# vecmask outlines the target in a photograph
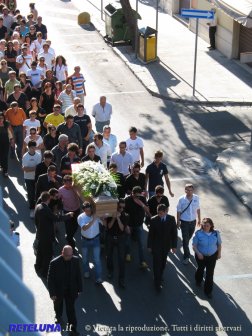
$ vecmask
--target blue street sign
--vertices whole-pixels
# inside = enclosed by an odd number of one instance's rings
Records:
[[[210,20],[214,18],[214,11],[203,10],[187,9],[181,9],[181,16],[189,18],[205,19],[209,19]]]

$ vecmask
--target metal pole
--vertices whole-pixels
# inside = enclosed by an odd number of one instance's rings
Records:
[[[103,0],[101,0],[101,20],[103,20]]]
[[[159,4],[159,0],[157,0],[156,3],[156,31],[158,31],[158,12]]]
[[[137,58],[138,50],[138,0],[136,0],[136,22],[135,37],[135,58]]]
[[[194,63],[194,67],[193,84],[193,96],[195,96],[195,88],[196,76],[196,72],[197,56],[197,52],[198,36],[198,26],[199,20],[197,17],[196,22],[196,28],[195,45],[195,52]]]

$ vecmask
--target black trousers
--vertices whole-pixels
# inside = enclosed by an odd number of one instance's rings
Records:
[[[167,260],[168,252],[168,251],[164,249],[162,250],[152,251],[153,257],[153,268],[154,278],[154,282],[156,286],[160,286],[162,280],[163,274]]]
[[[47,277],[50,261],[52,260],[53,252],[53,243],[52,241],[48,241],[44,242],[40,240],[39,239],[37,253],[36,257],[36,261],[34,266],[35,268],[35,270],[39,276]]]
[[[25,182],[27,191],[29,206],[30,209],[34,209],[35,207],[35,180],[33,180],[25,179]]]
[[[215,26],[211,27],[210,25],[209,30],[209,32],[210,46],[215,49],[215,35],[217,27]]]
[[[66,313],[69,325],[73,326],[72,327],[71,330],[76,332],[77,322],[75,310],[75,298],[71,295],[70,295],[68,291],[65,291],[64,296],[58,298],[58,296],[54,302],[54,307],[56,318],[58,321],[61,317],[62,319],[63,311],[63,304],[65,300]]]
[[[77,218],[80,212],[79,208],[78,210],[74,211],[74,216],[72,217],[68,217],[70,218],[66,220],[65,223],[66,238],[68,245],[70,245],[74,250],[75,246],[75,243],[74,238],[73,238],[78,228]],[[70,212],[64,210],[65,213]]]
[[[212,292],[213,288],[213,281],[214,271],[216,263],[218,251],[216,253],[210,256],[204,256],[204,260],[200,260],[195,254],[195,258],[198,265],[198,267],[195,274],[195,279],[197,283],[201,283],[203,279],[204,271],[206,268],[206,273],[204,286],[204,290],[206,294],[210,294]]]
[[[114,248],[118,249],[117,250],[117,256],[119,275],[118,273],[119,279],[119,280],[123,280],[125,276],[125,239],[124,235],[120,236],[117,236],[116,240],[115,237],[110,234],[107,234],[107,266],[108,272],[112,273],[114,270],[113,258],[114,252]]]
[[[9,147],[9,142],[0,143],[1,150],[0,153],[0,165],[2,168],[3,173],[7,173],[8,171],[8,163]]]

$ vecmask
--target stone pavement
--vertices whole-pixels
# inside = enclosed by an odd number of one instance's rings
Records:
[[[195,35],[179,22],[167,14],[159,12],[158,61],[145,65],[137,59],[129,46],[123,46],[113,47],[113,51],[120,57],[151,94],[158,97],[184,103],[218,106],[239,105],[251,106],[252,102],[251,98],[252,76],[238,61],[228,59],[216,50],[208,51],[206,42],[198,38],[198,59],[196,85],[196,97],[192,97],[193,65]],[[243,204],[252,212],[252,152],[248,143],[234,145],[222,152],[217,159],[221,175]],[[71,0],[75,7],[80,11],[86,11],[90,13],[92,23],[101,35],[105,37],[105,24],[101,17],[101,4],[100,0],[85,1]],[[148,25],[155,28],[155,9],[151,0],[139,3],[139,12],[143,20],[139,21],[139,27]],[[104,8],[109,3],[104,0]]]
[[[146,65],[137,59],[130,46],[123,46],[113,47],[113,51],[118,54],[125,63],[151,94],[164,99],[168,99],[179,102],[209,105],[235,105],[239,106],[244,105],[250,106],[252,103],[251,98],[252,76],[247,67],[234,60],[229,60],[218,51],[209,51],[207,47],[208,43],[199,38],[198,43],[197,73],[196,80],[196,93],[194,98],[192,92],[195,39],[195,34],[188,30],[188,28],[166,13],[159,12],[158,19],[159,34],[158,35],[158,61]],[[92,23],[102,36],[105,36],[105,23],[101,18],[101,0],[86,0],[82,1],[76,0],[71,1],[80,12],[85,11],[90,13]],[[154,28],[156,24],[156,11],[151,0],[139,1],[139,9],[138,11],[142,18],[138,24],[139,28],[147,25]],[[103,0],[103,9],[109,1]],[[132,0],[132,7],[135,8],[135,4]]]

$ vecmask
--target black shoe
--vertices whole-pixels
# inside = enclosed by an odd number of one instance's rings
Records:
[[[64,321],[62,318],[62,317],[57,318],[56,316],[55,320],[55,324],[60,324],[61,326],[64,325],[65,322]]]
[[[195,284],[197,287],[201,287],[201,282],[197,282],[196,280]]]
[[[162,286],[161,284],[155,284],[155,288],[158,293],[160,293],[161,292],[163,287]]]

